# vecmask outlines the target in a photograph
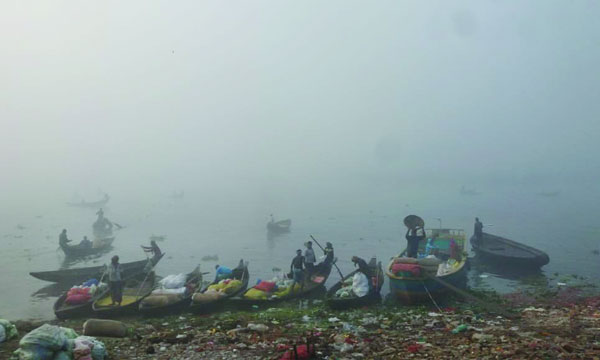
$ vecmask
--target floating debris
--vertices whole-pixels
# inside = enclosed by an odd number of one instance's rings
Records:
[[[218,255],[206,255],[201,258],[202,261],[218,261],[219,259]]]

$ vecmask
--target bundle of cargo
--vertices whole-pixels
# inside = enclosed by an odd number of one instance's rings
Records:
[[[158,282],[158,286],[146,297],[142,299],[139,305],[139,311],[147,315],[154,315],[163,314],[167,312],[179,311],[187,308],[195,291],[201,287],[203,278],[198,265],[193,271],[188,274],[169,275]]]

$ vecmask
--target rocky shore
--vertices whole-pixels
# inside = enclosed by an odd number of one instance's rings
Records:
[[[294,302],[276,308],[245,311],[228,311],[207,315],[183,314],[157,318],[131,318],[121,319],[129,328],[129,335],[124,338],[100,338],[105,344],[111,359],[294,359],[296,355],[300,358],[339,359],[512,359],[600,359],[600,297],[583,295],[576,289],[565,288],[541,299],[529,294],[511,294],[503,297],[493,293],[477,294],[486,301],[478,305],[456,302],[450,307],[439,309],[432,307],[410,307],[383,305],[345,311],[332,311],[321,303]],[[18,339],[1,345],[0,358],[8,358],[18,346]],[[80,332],[84,319],[52,322]],[[20,321],[16,323],[22,335],[40,324]]]

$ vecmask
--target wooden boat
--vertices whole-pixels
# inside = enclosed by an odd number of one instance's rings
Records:
[[[374,256],[369,263],[369,279],[372,284],[376,284],[368,294],[361,297],[354,296],[343,298],[335,296],[336,292],[343,287],[344,283],[348,280],[351,280],[359,270],[356,270],[347,275],[327,291],[326,302],[332,308],[341,310],[356,307],[365,306],[377,302],[381,300],[380,292],[384,282],[384,274],[380,261],[379,264]]]
[[[73,207],[92,208],[99,208],[105,206],[108,202],[110,198],[106,193],[103,198],[97,201],[89,202],[82,200],[79,202],[69,202],[66,204]]]
[[[427,229],[427,238],[433,239],[433,244],[438,250],[438,256],[447,260],[450,256],[450,245],[452,238],[457,246],[457,252],[461,257],[458,261],[450,260],[454,265],[449,268],[448,272],[443,275],[437,275],[437,265],[425,266],[425,262],[429,262],[429,260],[420,260],[422,265],[420,265],[422,271],[420,276],[400,276],[392,273],[391,269],[397,259],[402,258],[402,254],[392,259],[386,270],[386,274],[389,278],[390,282],[390,293],[393,298],[404,303],[411,304],[431,301],[431,297],[435,298],[444,295],[449,291],[449,287],[462,288],[466,287],[467,259],[467,254],[464,247],[466,239],[464,230],[458,229]],[[423,253],[425,249],[425,245],[422,241],[419,245],[419,252]]]
[[[100,266],[81,268],[58,270],[54,271],[30,272],[30,275],[41,280],[52,282],[73,284],[82,282],[92,278],[100,278],[104,271],[104,265]],[[156,265],[164,255],[164,252],[158,256],[154,256],[153,258],[121,264],[123,271],[123,278],[128,278],[135,274],[142,272],[150,260],[153,266]]]
[[[474,236],[470,239],[472,247],[481,258],[504,266],[508,266],[526,268],[538,268],[549,263],[549,257],[545,252],[509,239],[483,232],[481,240]]]
[[[298,291],[292,291],[288,294],[284,296],[277,296],[273,293],[267,293],[267,298],[262,300],[258,299],[250,299],[243,297],[250,289],[244,292],[241,296],[230,299],[230,302],[240,305],[264,305],[268,306],[279,302],[304,297],[323,288],[330,274],[333,263],[324,264],[326,263],[319,263],[315,268],[314,272],[309,276],[305,269],[303,280],[304,283],[302,289]]]
[[[103,318],[111,318],[136,313],[138,310],[140,302],[151,293],[154,288],[155,282],[155,278],[154,271],[145,275],[143,279],[133,278],[125,282],[125,285],[122,292],[122,301],[120,305],[111,305],[112,301],[110,293],[110,289],[105,290],[102,295],[92,303],[92,309],[95,316]]]
[[[161,304],[159,301],[147,302],[151,298],[156,296],[151,294],[139,303],[139,311],[145,315],[159,315],[184,310],[189,306],[192,296],[196,290],[202,288],[203,275],[198,265],[193,271],[187,274],[185,286],[186,288],[186,293],[181,296],[176,300],[170,302],[166,301]],[[155,295],[162,297],[165,295]],[[163,298],[167,301],[167,296]]]
[[[291,223],[291,219],[282,220],[274,222],[272,218],[271,220],[267,225],[267,229],[269,232],[276,233],[283,233],[288,232],[290,231]]]
[[[81,257],[93,255],[109,251],[112,247],[111,245],[115,238],[113,237],[108,237],[110,238],[98,239],[88,245],[81,244],[75,245],[70,245],[66,244],[60,245],[60,247],[67,257]]]
[[[247,288],[249,282],[249,278],[248,263],[243,261],[242,258],[236,268],[232,269],[232,274],[231,279],[240,280],[242,284],[239,289],[216,300],[209,303],[197,303],[193,301],[193,295],[190,306],[190,310],[196,312],[209,312],[217,308],[225,303],[227,299],[235,297],[245,292]],[[216,279],[203,289],[200,290],[201,293],[205,293],[208,289],[208,286],[217,284],[218,282]]]

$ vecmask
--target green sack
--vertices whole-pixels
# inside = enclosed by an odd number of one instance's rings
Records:
[[[41,347],[49,350],[53,352],[65,349],[67,342],[67,337],[63,329],[58,326],[48,325],[50,324],[44,324],[25,335],[20,341],[19,344],[21,348],[34,348]]]

